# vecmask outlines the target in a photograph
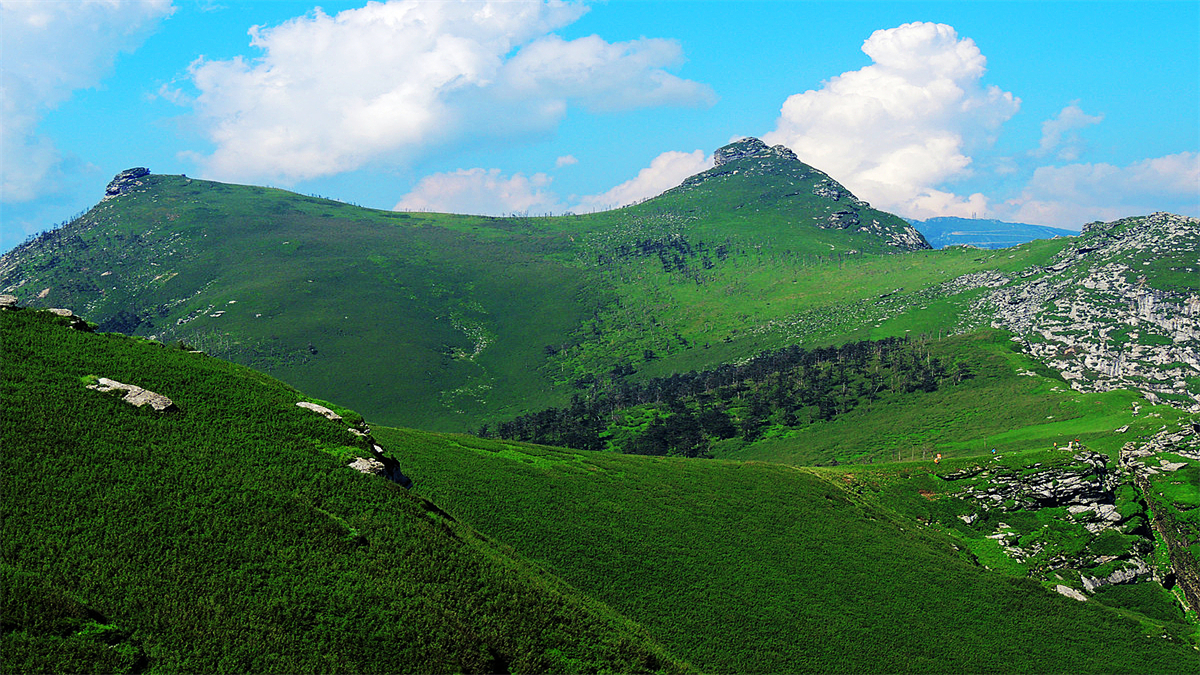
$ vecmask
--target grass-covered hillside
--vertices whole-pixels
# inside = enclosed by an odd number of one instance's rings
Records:
[[[1114,588],[1112,603],[1071,599],[1020,575],[985,568],[966,538],[902,507],[911,499],[924,501],[925,482],[910,480],[883,499],[845,474],[764,463],[635,456],[500,443],[469,437],[377,429],[414,477],[417,492],[434,500],[456,518],[513,547],[577,587],[646,627],[663,645],[703,670],[715,672],[1103,672],[1193,672],[1200,664],[1177,605],[1145,586]],[[886,472],[902,483],[911,470],[898,464]],[[933,462],[924,462],[921,473],[932,475]]]
[[[11,252],[0,261],[0,286],[32,306],[70,308],[113,330],[187,344],[268,372],[312,393],[353,406],[376,421],[463,430],[567,401],[579,381],[617,367],[647,374],[721,363],[773,345],[835,341],[861,325],[852,306],[904,288],[913,291],[995,263],[963,251],[896,256],[917,244],[893,245],[888,239],[907,234],[904,222],[866,207],[828,177],[793,158],[751,153],[739,156],[652,201],[616,211],[575,216],[496,218],[376,211],[278,190],[151,174],[120,179],[117,192],[82,217]],[[1045,256],[1023,253],[1003,263],[1016,270]],[[839,226],[855,221],[878,232]]]
[[[552,576],[393,482],[348,467],[352,460],[372,457],[357,416],[343,409],[340,422],[295,405],[305,397],[268,376],[206,356],[134,338],[71,329],[69,319],[29,309],[0,310],[0,455],[3,461],[0,554],[3,673],[161,672],[677,672],[687,669],[648,639],[644,630]],[[99,377],[136,385],[170,398],[174,405],[161,413],[87,387]]]
[[[35,307],[68,307],[98,321],[104,329],[178,341],[269,373],[318,396],[344,403],[381,423],[464,432],[558,405],[610,375],[631,382],[713,368],[787,346],[817,347],[878,338],[946,334],[993,326],[1012,330],[1034,352],[1082,389],[1139,388],[1186,407],[1200,399],[1200,365],[1193,356],[1200,334],[1186,329],[1200,310],[1190,299],[1200,292],[1195,255],[1197,221],[1164,214],[1089,227],[1080,237],[1038,241],[995,252],[956,247],[933,251],[909,224],[859,201],[835,180],[783,150],[749,138],[716,151],[717,166],[642,204],[595,214],[494,218],[371,210],[283,191],[136,172],[116,179],[111,197],[77,219],[0,258],[0,289]]]
[[[1065,379],[1030,356],[1010,332],[988,329],[935,340],[890,338],[815,349],[787,348],[709,370],[672,375],[631,383],[607,377],[575,396],[570,404],[518,417],[477,431],[478,435],[582,449],[598,449],[637,454],[698,456],[802,465],[839,465],[976,456],[996,449],[1002,453],[1041,449],[1077,441],[1117,459],[1118,448],[1130,440],[1186,418],[1188,413],[1165,405],[1151,406],[1134,390],[1085,393],[1072,390]]]

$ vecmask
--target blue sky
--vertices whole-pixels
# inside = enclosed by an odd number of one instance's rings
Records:
[[[737,137],[754,136],[785,145],[874,205],[906,216],[969,215],[1074,228],[1087,222],[1164,210],[1200,217],[1200,2],[594,2],[337,2],[130,0],[2,1],[3,116],[0,120],[0,251],[90,208],[115,172],[134,166],[229,182],[271,185],[373,207],[502,214],[596,210],[652,196],[711,165],[711,151]]]

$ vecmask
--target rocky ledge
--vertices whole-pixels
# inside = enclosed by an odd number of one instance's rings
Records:
[[[380,476],[398,484],[405,488],[412,488],[412,481],[400,469],[399,463],[394,459],[386,456],[383,449],[372,437],[369,426],[364,423],[356,425],[348,425],[342,416],[327,407],[307,401],[299,401],[296,406],[312,411],[333,422],[344,425],[348,433],[355,437],[356,444],[372,453],[370,457],[357,457],[347,466],[361,473]]]
[[[957,517],[969,526],[980,527],[976,522],[986,513],[991,512],[981,523],[995,523],[994,530],[985,537],[994,540],[1008,557],[1051,579],[1065,581],[1077,573],[1078,584],[1058,588],[1059,592],[1079,600],[1103,586],[1138,582],[1148,577],[1158,578],[1157,571],[1146,561],[1154,547],[1140,509],[1132,509],[1127,495],[1118,504],[1117,493],[1128,478],[1116,467],[1110,467],[1107,455],[1080,448],[1073,442],[1061,449],[1071,454],[1047,465],[1017,466],[993,465],[968,468],[942,475],[941,479],[964,485],[953,494],[968,503],[967,512]],[[1107,551],[1101,556],[1086,547],[1077,549],[1061,543],[1079,535],[1091,540],[1104,536],[1125,542],[1122,551]],[[1062,531],[1050,535],[1026,515],[1044,509],[1062,509]],[[995,512],[1013,514],[997,521]],[[1087,534],[1071,534],[1060,540],[1061,533],[1074,531]],[[1003,520],[1019,524],[1014,527]]]
[[[1194,383],[1200,381],[1200,294],[1183,287],[1156,287],[1145,271],[1182,251],[1195,251],[1200,243],[1200,219],[1160,213],[1104,224],[1090,224],[1079,241],[1061,251],[1048,266],[1029,269],[1020,277],[993,289],[974,303],[969,317],[991,317],[992,327],[1009,329],[1019,336],[1027,352],[1056,370],[1078,391],[1139,390],[1149,399],[1200,411],[1200,390]],[[1179,261],[1178,273],[1200,277],[1200,260]]]
[[[137,407],[148,405],[157,412],[163,412],[177,409],[171,399],[165,396],[135,385],[125,384],[101,376],[96,382],[87,385],[88,389],[104,392],[109,392],[113,391],[124,392],[122,399],[126,402]]]
[[[777,158],[798,161],[798,157],[793,151],[782,145],[768,146],[762,141],[756,138],[747,138],[719,148],[714,153],[713,158],[715,168],[730,162],[748,158],[757,158],[770,159]]]
[[[1177,473],[1192,464],[1200,463],[1200,421],[1189,421],[1176,426],[1165,426],[1152,436],[1125,443],[1120,452],[1120,463],[1122,468],[1133,476],[1134,483],[1148,504],[1151,514],[1151,525],[1167,545],[1168,557],[1174,579],[1182,591],[1188,605],[1195,611],[1200,611],[1200,564],[1192,550],[1200,536],[1194,521],[1182,516],[1181,512],[1195,508],[1193,504],[1171,504],[1171,498],[1155,485],[1159,483],[1180,484],[1192,480],[1185,475],[1176,477]]]
[[[135,167],[123,171],[117,174],[108,185],[104,196],[101,201],[105,201],[117,197],[130,191],[134,188],[142,185],[140,179],[150,174],[149,169],[144,167]]]

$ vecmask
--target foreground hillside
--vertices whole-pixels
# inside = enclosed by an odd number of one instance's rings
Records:
[[[1200,667],[1193,630],[1172,597],[1140,570],[1148,513],[1134,492],[1109,495],[1107,477],[1080,495],[1097,517],[1119,510],[1122,518],[1096,530],[1088,514],[1068,510],[1068,487],[1092,482],[1097,459],[1078,450],[1005,452],[1004,461],[963,454],[938,467],[927,461],[816,470],[773,464],[582,452],[398,429],[367,429],[360,416],[329,403],[303,409],[304,396],[267,376],[180,348],[113,334],[93,334],[78,318],[26,309],[0,310],[3,476],[4,671],[8,672],[295,672],[321,669],[348,672],[885,672],[1190,672]],[[1186,540],[1191,523],[1176,473],[1142,448],[1135,455],[1157,491],[1175,490],[1179,511],[1164,510]],[[93,387],[110,380],[136,384],[171,401],[141,392],[142,408]],[[1061,485],[1062,504],[1027,504],[1020,482]],[[1176,410],[1160,406],[1127,423],[1133,434],[1151,431]],[[997,485],[1007,490],[994,510],[984,501]],[[1182,451],[1173,439],[1158,439],[1163,448]],[[1013,548],[1027,556],[1014,566]]]
[[[360,418],[345,410],[339,421],[297,406],[300,393],[264,375],[208,357],[141,340],[71,328],[80,320],[27,309],[0,309],[0,446],[3,460],[2,491],[3,672],[83,672],[677,672],[684,668],[647,640],[643,630],[510,553],[384,477],[360,472],[346,465],[379,466]],[[139,407],[87,386],[103,378],[140,386],[171,400]]]
[[[472,438],[385,429],[377,431],[410,469],[418,492],[436,500],[453,516],[500,540],[646,627],[663,644],[702,669],[717,672],[1149,672],[1184,673],[1200,668],[1200,659],[1187,637],[1190,630],[1173,601],[1151,594],[1145,602],[1080,602],[1030,580],[985,569],[960,537],[886,505],[845,475],[779,465],[633,456],[496,443]],[[930,461],[917,470],[879,467],[919,499],[929,477]],[[895,495],[887,500],[894,507],[904,503]]]

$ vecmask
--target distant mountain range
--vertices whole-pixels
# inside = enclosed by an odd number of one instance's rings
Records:
[[[1014,223],[991,219],[972,219],[948,216],[923,220],[907,219],[925,238],[933,247],[938,249],[950,246],[963,245],[987,249],[1005,248],[1038,239],[1050,239],[1056,237],[1077,236],[1079,232],[1071,230],[1021,223]]]

